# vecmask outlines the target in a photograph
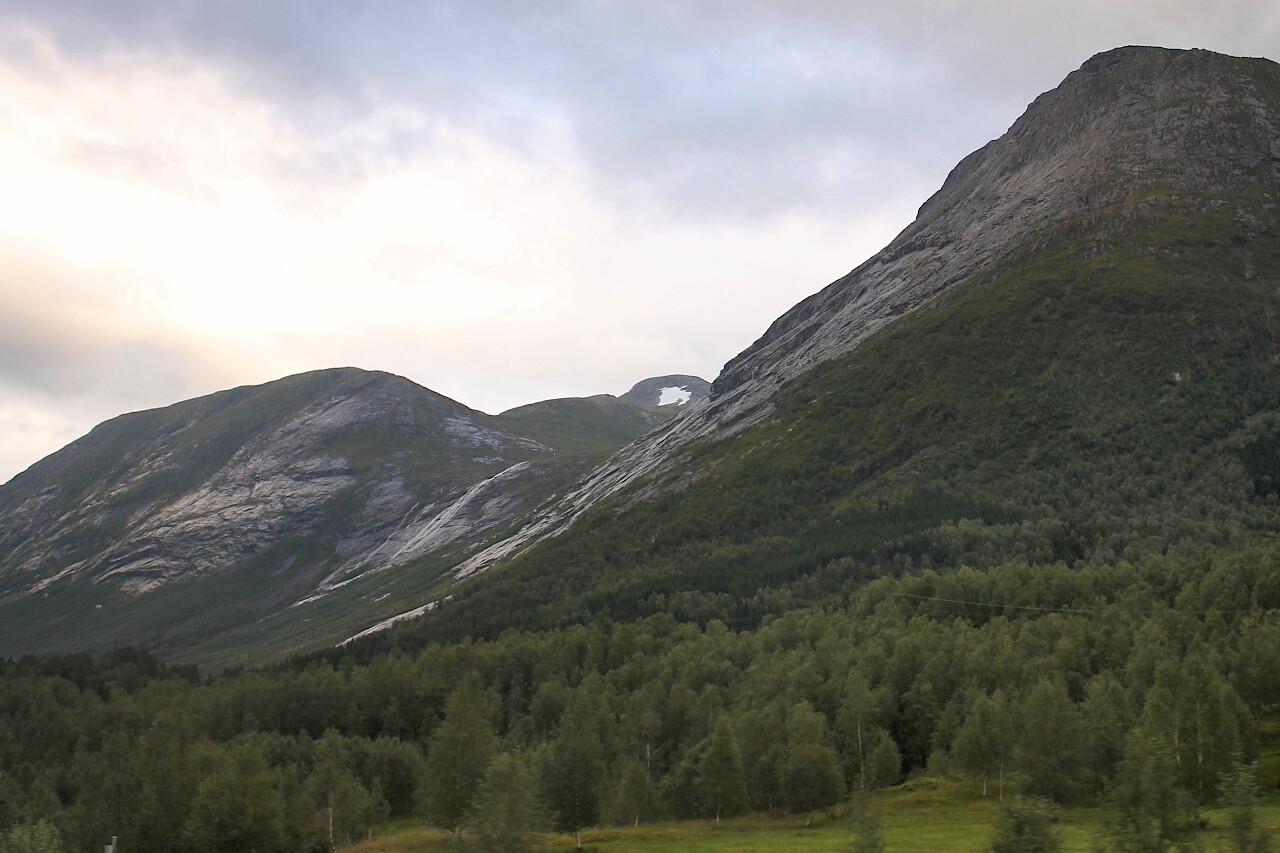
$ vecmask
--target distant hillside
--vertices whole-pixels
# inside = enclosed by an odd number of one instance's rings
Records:
[[[554,446],[558,452],[601,459],[669,418],[675,412],[655,411],[627,400],[606,394],[583,398],[564,398],[534,403],[508,410],[495,417],[493,423]]]
[[[1095,58],[1035,102],[1007,134],[964,160],[904,234],[853,273],[791,310],[717,379],[707,402],[627,448],[536,523],[538,534],[484,552],[494,559],[528,548],[406,632],[444,638],[577,621],[589,614],[628,620],[654,613],[749,621],[807,603],[839,602],[857,584],[880,574],[1015,562],[1104,566],[1166,553],[1193,554],[1274,539],[1280,527],[1280,145],[1280,66],[1197,51],[1125,48]]]
[[[711,388],[711,384],[698,377],[685,375],[670,375],[642,380],[620,398],[640,405],[659,407],[672,406],[685,407],[707,397]]]
[[[449,579],[446,571],[466,555],[517,525],[533,508],[671,413],[606,396],[550,401],[490,417],[395,375],[345,368],[304,374],[113,419],[0,487],[0,653],[68,651],[133,642],[176,657],[207,659],[227,652],[276,644],[296,651],[335,641],[419,603],[419,597]]]

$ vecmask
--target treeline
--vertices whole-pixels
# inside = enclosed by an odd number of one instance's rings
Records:
[[[465,641],[358,665],[349,658],[198,682],[139,653],[0,664],[0,829],[12,834],[49,829],[66,850],[95,850],[115,835],[126,851],[224,851],[321,851],[359,839],[385,816],[416,814],[461,833],[526,808],[530,823],[572,831],[591,825],[784,809],[801,813],[925,772],[968,774],[993,797],[1013,789],[1063,802],[1100,801],[1146,809],[1173,803],[1184,819],[1151,822],[1151,833],[1194,824],[1195,809],[1218,798],[1223,775],[1256,756],[1258,718],[1280,700],[1280,554],[1259,550],[1216,560],[1151,559],[1102,571],[1020,565],[875,580],[839,609],[787,613],[749,632],[655,616],[630,625],[608,621],[541,633],[511,631],[493,641]],[[486,806],[483,792],[513,792],[523,800]],[[1263,767],[1263,783],[1276,785],[1277,768]]]

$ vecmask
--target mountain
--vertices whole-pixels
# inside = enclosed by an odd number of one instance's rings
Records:
[[[0,653],[140,643],[181,660],[225,662],[268,659],[370,631],[344,653],[610,618],[625,620],[656,614],[745,625],[800,607],[841,604],[856,586],[880,575],[1005,566],[1115,567],[1162,555],[1195,557],[1271,544],[1280,525],[1280,68],[1272,61],[1132,46],[1096,56],[1034,102],[1005,134],[961,161],[911,224],[881,252],[783,315],[706,388],[686,376],[659,377],[622,395],[541,402],[490,417],[386,375],[326,371],[117,419],[0,488]]]
[[[423,618],[372,623],[366,636],[268,670],[208,680],[137,650],[0,662],[0,845],[10,850],[39,835],[83,851],[117,835],[128,852],[231,848],[322,849],[365,838],[390,814],[401,850],[454,828],[472,791],[466,833],[480,837],[501,805],[490,796],[500,775],[519,804],[541,797],[560,830],[643,847],[659,824],[666,848],[698,849],[712,831],[720,848],[794,847],[804,815],[872,798],[896,831],[928,809],[945,813],[913,838],[977,833],[1005,786],[1042,800],[1028,826],[1069,807],[1066,846],[1161,850],[1223,843],[1203,815],[1257,816],[1260,789],[1280,784],[1275,721],[1280,675],[1280,69],[1270,62],[1133,47],[1097,57],[1036,103],[1007,134],[961,164],[911,227],[883,253],[784,316],[697,398],[546,504],[484,558],[457,563],[473,546],[362,577],[297,607],[255,611],[244,603],[313,561],[312,582],[341,563],[307,560],[303,544],[326,549],[397,467],[425,499],[481,511],[484,490],[505,472],[603,452],[601,434],[642,428],[673,387],[666,378],[637,390],[644,407],[606,397],[550,401],[489,418],[384,374],[318,373],[117,420],[37,467],[0,505],[31,508],[22,541],[80,530],[57,565],[69,573],[35,593],[0,602],[0,631],[12,637],[33,605],[64,615],[54,630],[84,639],[114,610],[135,622],[167,612],[173,630],[149,629],[193,660],[215,652],[261,663],[394,603]],[[123,581],[75,579],[127,534],[95,538],[92,525],[122,507],[124,529],[237,467],[236,459],[271,459],[251,480],[355,480],[353,495],[275,546],[295,562],[248,562],[97,599],[103,610],[71,605]],[[182,607],[243,620],[200,647]],[[825,830],[878,837],[874,822],[834,817]],[[750,810],[777,813],[768,826],[719,819]],[[527,814],[505,824],[523,832],[543,822]],[[417,830],[423,805],[436,828]]]
[[[706,381],[696,376],[680,375],[669,375],[644,380],[631,388],[620,398],[644,406],[665,407],[669,406],[682,407],[707,396],[711,387]]]
[[[1269,542],[1279,529],[1280,407],[1280,68],[1273,61],[1131,46],[1096,56],[1031,105],[1007,133],[961,161],[911,224],[879,254],[780,317],[757,342],[727,364],[706,398],[619,453],[521,531],[463,563],[466,574],[499,565],[407,632],[441,638],[574,622],[594,613],[627,620],[655,613],[749,621],[796,606],[837,600],[859,582],[879,574],[1010,563],[1096,565]]]
[[[542,502],[623,445],[670,417],[671,411],[609,396],[545,401],[490,417],[395,375],[346,368],[313,372],[113,419],[27,470],[0,489],[0,653],[65,650],[130,642],[173,654],[209,655],[287,633],[289,646],[339,639],[398,611],[397,583],[419,594],[441,580],[441,571],[516,524]],[[298,625],[317,618],[318,601],[329,598],[320,625]]]

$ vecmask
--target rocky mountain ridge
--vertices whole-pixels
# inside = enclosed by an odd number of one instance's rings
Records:
[[[462,468],[483,472],[552,452],[536,441],[492,428],[467,408],[397,377],[347,370],[296,378],[176,405],[140,436],[132,437],[135,422],[157,414],[127,415],[108,423],[23,474],[7,489],[21,490],[31,480],[48,484],[5,514],[3,546],[10,582],[29,576],[41,577],[28,590],[36,592],[62,580],[80,579],[117,584],[124,591],[140,593],[179,577],[204,574],[258,552],[284,537],[317,535],[321,507],[361,483],[362,467],[334,448],[346,437],[379,421],[390,421],[403,445],[426,441],[439,445],[439,452],[453,455]],[[450,483],[417,493],[406,484],[403,469],[393,461],[407,450],[388,446],[387,475],[369,490],[357,515],[359,534],[339,535],[337,549],[347,563],[364,559],[364,540],[378,539],[419,500],[450,503]],[[235,438],[225,432],[208,439],[190,435],[212,419],[249,407],[267,406],[302,383],[319,379],[316,394],[289,409],[271,413],[261,426]],[[63,502],[67,509],[51,522],[43,510],[61,491],[58,470],[73,467],[96,446],[109,444],[122,457],[108,474]],[[90,531],[106,526],[119,530],[102,543],[106,546],[47,575],[44,570],[68,552],[48,542],[49,535],[64,541],[68,530]],[[204,467],[210,469],[173,489],[165,482],[184,475],[208,441],[235,442],[228,456]],[[124,501],[135,504],[125,513],[120,508]]]

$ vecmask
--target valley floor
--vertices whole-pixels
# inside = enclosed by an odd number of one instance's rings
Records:
[[[696,821],[644,824],[640,826],[592,829],[583,832],[583,849],[597,853],[787,853],[847,853],[854,843],[854,824],[846,807],[816,814],[810,827],[802,816],[759,814],[720,822]],[[983,853],[989,849],[998,800],[994,792],[984,799],[971,783],[922,778],[877,794],[870,805],[880,815],[882,836],[888,853]],[[441,853],[462,849],[441,832],[408,820],[388,824],[378,837],[342,851],[346,853]],[[1096,849],[1100,831],[1100,816],[1098,808],[1078,807],[1059,810],[1058,826],[1064,841],[1063,853],[1087,853]],[[1232,848],[1225,827],[1225,814],[1212,808],[1203,813],[1208,826],[1198,839],[1202,853],[1225,853]],[[1258,811],[1262,822],[1276,836],[1280,836],[1280,795],[1273,791]],[[547,837],[546,853],[574,850],[571,836],[552,835]]]

